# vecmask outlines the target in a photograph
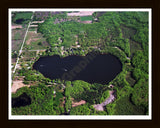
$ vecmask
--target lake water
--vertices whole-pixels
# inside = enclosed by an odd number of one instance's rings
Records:
[[[95,83],[106,84],[112,80],[120,73],[122,69],[122,65],[120,61],[114,56],[110,54],[103,54],[92,52],[90,53],[89,53],[85,56],[79,56],[73,55],[62,58],[61,57],[57,55],[44,57],[40,57],[39,60],[34,63],[33,68],[41,73],[46,77],[51,79],[55,79],[59,78],[62,80],[67,80],[71,81],[78,80],[82,80],[91,83]]]

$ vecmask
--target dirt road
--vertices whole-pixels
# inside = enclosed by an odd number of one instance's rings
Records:
[[[100,104],[94,105],[94,108],[99,111],[104,111],[104,106],[106,106],[108,104],[113,102],[115,98],[114,94],[113,96],[114,91],[111,91],[109,92],[110,94],[109,98],[108,98],[103,102]]]

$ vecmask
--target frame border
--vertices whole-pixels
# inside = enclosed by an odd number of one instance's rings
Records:
[[[8,59],[9,57],[8,76],[9,80],[8,91],[9,96],[8,99],[8,111],[9,109],[8,115],[8,119],[11,120],[16,120],[14,119],[21,120],[63,120],[61,119],[68,120],[108,120],[113,120],[117,119],[122,120],[144,120],[151,120],[152,118],[152,68],[152,52],[151,54],[152,46],[152,35],[151,37],[152,31],[152,9],[150,8],[138,8],[134,9],[130,8],[108,8],[107,9],[103,8],[91,8],[93,9],[85,8],[76,9],[74,8],[66,8],[68,9],[60,8],[49,9],[45,8],[31,8],[27,9],[17,8],[9,8],[8,11],[8,19],[9,19],[8,23],[9,29],[8,27],[9,35],[8,34],[9,40],[8,44],[9,48],[9,52]],[[15,115],[11,115],[11,75],[11,46],[12,42],[11,37],[11,12],[14,11],[34,11],[32,12],[39,11],[94,11],[92,10],[101,11],[108,11],[112,12],[119,11],[129,11],[133,12],[138,11],[142,12],[145,11],[149,12],[149,115],[137,115],[133,116],[127,115],[123,116],[117,115],[119,116],[114,115],[96,116],[98,115],[88,116],[89,115],[81,116],[71,116],[73,115],[65,116],[59,116],[61,115],[51,116],[46,115],[44,116],[38,116],[34,115],[30,116],[26,115],[20,116]]]

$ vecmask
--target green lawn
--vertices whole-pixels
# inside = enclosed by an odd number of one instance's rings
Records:
[[[15,15],[14,20],[22,19],[26,20],[24,19],[31,19],[32,13],[33,12],[17,12]]]
[[[23,51],[23,56],[25,59],[28,58],[32,58],[36,56],[36,51],[28,51],[30,52],[26,51],[24,53]]]
[[[20,33],[16,33],[14,36],[13,40],[18,40],[22,39],[21,34]]]
[[[83,21],[88,21],[92,20],[92,16],[83,16],[85,17],[80,17],[80,20]]]
[[[31,27],[30,26],[29,31],[36,31],[38,29]]]
[[[46,49],[48,45],[48,44],[45,40],[45,38],[41,38],[43,39],[40,39],[36,41],[31,41],[29,45],[26,45],[25,43],[25,47],[29,49],[27,50],[33,50]],[[45,43],[44,44],[44,42],[45,42]]]

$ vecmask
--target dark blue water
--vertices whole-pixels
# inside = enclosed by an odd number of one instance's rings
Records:
[[[38,61],[34,63],[33,68],[41,73],[46,77],[51,79],[55,79],[59,78],[62,80],[67,80],[71,81],[78,80],[82,80],[91,83],[95,83],[106,84],[112,80],[120,73],[122,69],[122,65],[120,61],[114,56],[109,54],[105,54],[93,53],[94,52],[90,53],[85,56],[78,56],[74,55],[62,58],[59,58],[61,57],[57,55],[44,57],[40,57]]]
[[[22,19],[17,19],[16,22],[16,24],[21,24],[26,20]]]
[[[19,97],[13,98],[12,99],[12,108],[24,106],[32,104],[31,103],[31,98],[25,93],[21,94]]]

